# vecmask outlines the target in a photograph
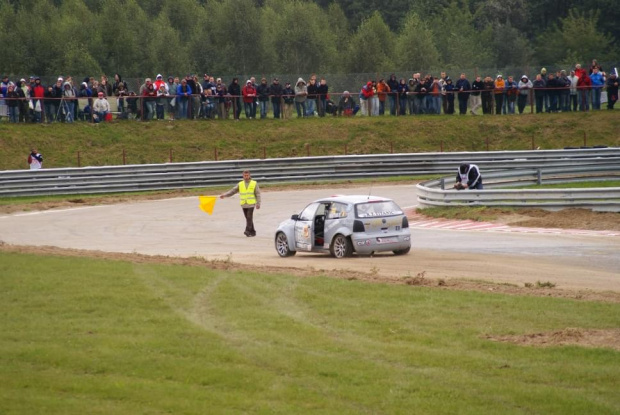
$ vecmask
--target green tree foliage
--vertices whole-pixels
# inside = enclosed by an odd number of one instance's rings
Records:
[[[445,67],[452,69],[495,66],[492,57],[492,52],[490,46],[492,38],[492,32],[490,26],[481,31],[476,29],[474,25],[474,15],[466,8],[460,8],[457,2],[453,1],[442,13],[434,18],[431,25],[435,36],[436,44],[442,56]]]
[[[348,72],[360,72],[364,73],[373,72],[388,72],[394,68],[394,62],[395,54],[394,50],[395,36],[390,30],[379,13],[375,12],[371,17],[362,22],[355,34],[352,37],[344,66]]]
[[[405,19],[403,26],[396,40],[395,47],[396,54],[394,59],[396,64],[396,69],[406,70],[410,72],[413,70],[424,70],[438,67],[440,62],[440,56],[434,41],[433,33],[415,12],[410,12]]]
[[[270,61],[268,66],[274,69],[270,72],[287,73],[300,73],[323,72],[337,69],[331,64],[337,55],[337,43],[336,32],[331,31],[326,11],[322,10],[315,4],[307,2],[278,0],[269,0],[261,13],[261,19],[270,29],[265,35],[264,52]]]
[[[593,58],[597,58],[600,62],[611,58],[610,53],[612,49],[612,37],[606,33],[601,33],[597,26],[597,22],[599,18],[599,13],[581,12],[572,9],[566,18],[562,19],[537,38],[537,46],[536,53],[541,61],[571,64],[578,62],[588,62]]]
[[[200,67],[206,68],[211,72],[243,74],[264,70],[263,59],[263,50],[261,46],[263,31],[267,29],[266,22],[261,22],[259,10],[255,6],[253,0],[224,0],[220,1],[210,1],[206,7],[209,12],[208,24],[206,30],[210,34],[199,39],[194,39],[192,53],[202,54],[207,59],[198,61]]]
[[[523,36],[521,32],[508,24],[505,25],[497,24],[492,27],[492,34],[491,41],[493,60],[498,68],[510,66],[519,66],[531,62],[534,52],[527,39]]]
[[[0,0],[0,42],[3,46],[0,72],[18,75],[56,76],[60,74],[93,75],[120,73],[125,77],[143,77],[161,73],[185,74],[189,72],[228,75],[299,73],[391,72],[395,71],[518,67],[523,68],[563,63],[586,62],[596,58],[606,64],[616,65],[620,50],[620,8],[614,0],[78,0]]]

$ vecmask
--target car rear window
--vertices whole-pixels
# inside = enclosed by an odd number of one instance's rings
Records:
[[[372,202],[357,204],[356,207],[356,214],[358,218],[380,217],[389,216],[402,215],[403,213],[399,206],[395,202],[391,201],[382,201],[380,202]]]

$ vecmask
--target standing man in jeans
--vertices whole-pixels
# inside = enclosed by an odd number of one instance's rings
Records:
[[[246,225],[244,233],[247,237],[252,237],[256,236],[256,233],[253,222],[253,218],[254,208],[260,209],[261,202],[261,198],[259,186],[257,182],[251,178],[250,170],[245,170],[243,173],[243,180],[226,193],[219,195],[220,199],[231,196],[237,193],[240,195],[240,202],[243,213],[246,220]]]

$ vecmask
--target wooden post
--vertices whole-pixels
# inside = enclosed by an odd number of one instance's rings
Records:
[[[214,148],[214,157],[215,161],[218,161],[218,153],[217,148]]]
[[[532,135],[531,140],[531,149],[534,150],[535,148],[535,142],[534,135]]]

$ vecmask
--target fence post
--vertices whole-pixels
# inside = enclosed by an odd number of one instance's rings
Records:
[[[537,184],[540,185],[542,184],[542,173],[541,169],[537,169]]]

